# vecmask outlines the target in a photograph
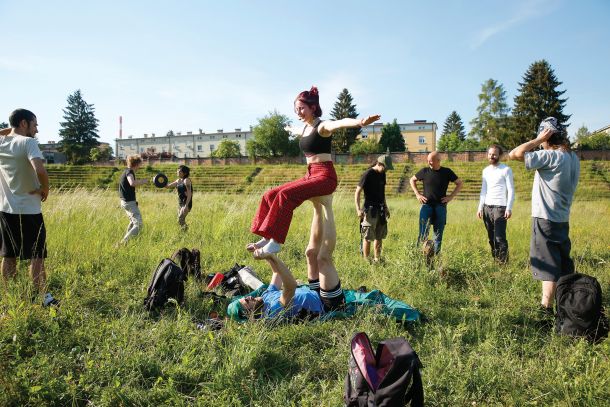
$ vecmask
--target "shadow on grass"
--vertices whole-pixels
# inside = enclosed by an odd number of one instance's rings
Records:
[[[466,272],[460,269],[454,267],[450,267],[442,264],[439,264],[436,268],[439,278],[450,287],[458,290],[462,290],[468,288],[468,277]]]

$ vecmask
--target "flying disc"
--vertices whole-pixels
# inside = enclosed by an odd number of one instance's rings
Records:
[[[168,179],[166,175],[162,173],[158,173],[153,179],[153,181],[154,185],[158,188],[164,188],[168,183]]]

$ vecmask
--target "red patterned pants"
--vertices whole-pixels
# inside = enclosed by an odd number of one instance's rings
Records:
[[[294,210],[305,201],[314,197],[332,194],[337,186],[337,176],[332,161],[308,164],[307,174],[302,178],[279,186],[265,192],[259,207],[252,221],[251,232],[268,239],[274,239],[279,243],[284,244],[290,225]]]

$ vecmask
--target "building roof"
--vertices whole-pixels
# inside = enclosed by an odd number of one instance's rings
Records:
[[[591,134],[602,133],[600,132],[610,133],[610,125],[608,125],[606,126],[601,128],[595,131],[591,132]]]

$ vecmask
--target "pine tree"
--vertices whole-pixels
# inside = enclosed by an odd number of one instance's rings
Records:
[[[4,122],[1,122],[0,125],[0,129],[4,129],[9,127],[8,123]]]
[[[97,131],[98,121],[95,117],[93,105],[86,103],[81,94],[80,89],[67,97],[68,106],[63,110],[65,122],[61,122],[59,134],[61,138],[61,148],[71,164],[79,164],[90,161],[90,153],[91,149],[99,145]]]
[[[461,118],[456,111],[452,111],[452,112],[447,118],[444,124],[443,131],[441,136],[447,135],[453,133],[455,133],[459,138],[462,142],[466,138],[465,129]]]
[[[334,120],[338,120],[346,118],[357,118],[358,114],[356,110],[356,106],[353,102],[353,98],[347,89],[343,89],[343,90],[338,97],[331,112],[331,116]],[[332,137],[332,147],[335,152],[345,153],[349,152],[350,146],[355,142],[357,137],[360,133],[360,128],[349,128],[335,131]]]
[[[396,119],[391,123],[386,123],[382,128],[379,143],[381,146],[382,151],[399,152],[404,152],[406,149],[404,138],[400,130],[400,126],[397,124],[397,120]]]
[[[563,113],[567,98],[560,98],[566,91],[556,90],[562,83],[557,79],[553,70],[547,61],[541,60],[530,65],[523,78],[523,82],[519,83],[519,94],[515,96],[512,120],[512,128],[513,132],[511,140],[507,143],[507,147],[513,147],[536,137],[539,124],[542,120],[550,116],[557,118],[560,123],[567,127],[570,116]]]
[[[509,108],[506,99],[506,93],[502,85],[493,79],[488,79],[482,86],[481,92],[478,96],[480,104],[477,109],[478,116],[470,122],[472,127],[469,136],[488,144],[497,143],[502,144],[507,135],[508,117]]]

